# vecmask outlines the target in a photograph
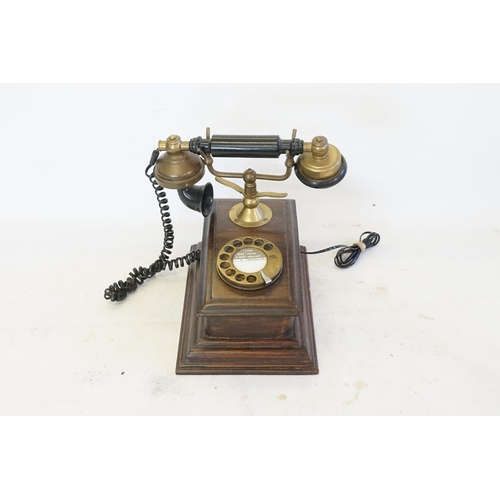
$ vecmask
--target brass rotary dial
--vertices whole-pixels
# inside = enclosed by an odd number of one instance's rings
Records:
[[[229,285],[242,290],[256,290],[264,288],[275,282],[281,274],[283,266],[283,260],[281,252],[273,242],[261,237],[256,238],[248,236],[231,240],[224,245],[218,253],[216,266],[220,277]]]

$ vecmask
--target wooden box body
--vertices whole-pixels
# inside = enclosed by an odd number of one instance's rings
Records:
[[[229,218],[229,211],[239,200],[214,200],[212,213],[205,221],[202,242],[191,249],[201,248],[201,260],[190,266],[188,273],[176,373],[181,374],[318,374],[318,369],[310,297],[306,255],[300,253],[304,248],[299,245],[295,202],[291,200],[265,200],[273,212],[273,218],[265,225],[258,228],[243,228],[233,223]],[[283,258],[283,271],[276,282],[261,290],[239,290],[223,282],[215,268],[218,251],[233,238],[262,237],[272,241],[281,251]]]

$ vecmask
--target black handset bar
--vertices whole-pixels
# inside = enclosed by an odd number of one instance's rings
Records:
[[[200,137],[194,138],[189,141],[189,151],[196,154],[200,148],[205,153],[215,157],[265,158],[277,158],[288,150],[292,156],[298,155],[304,153],[304,141],[299,139],[283,140],[277,135],[214,135],[207,139]]]

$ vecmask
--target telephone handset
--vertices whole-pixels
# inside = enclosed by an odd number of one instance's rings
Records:
[[[164,231],[164,245],[158,259],[148,268],[134,268],[125,282],[119,281],[106,289],[104,297],[112,301],[121,301],[146,280],[160,271],[190,265],[187,279],[176,374],[317,374],[318,368],[310,298],[306,251],[298,242],[298,228],[294,200],[284,200],[286,193],[258,192],[257,180],[282,181],[288,179],[293,171],[302,183],[316,189],[329,188],[340,182],[346,175],[347,164],[340,151],[323,136],[316,136],[310,143],[297,139],[295,129],[289,141],[274,135],[211,135],[208,128],[205,138],[197,137],[186,142],[174,134],[159,143],[145,172],[153,186],[159,203]],[[205,218],[202,241],[192,247],[187,255],[170,260],[174,236],[165,189],[175,189],[186,206],[201,213]],[[214,158],[276,158],[285,154],[285,171],[280,174],[263,174],[249,168],[243,172],[222,172],[214,168]],[[379,242],[377,233],[364,233],[359,242],[350,247],[341,245],[324,250],[343,247],[337,256],[342,268],[352,264],[362,250]],[[212,184],[195,185],[204,176],[205,166],[218,182],[235,190],[242,196],[241,200],[214,199]],[[227,179],[242,179],[242,186]],[[263,203],[260,198],[271,198]]]

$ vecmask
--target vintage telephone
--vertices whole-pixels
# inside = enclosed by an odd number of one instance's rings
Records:
[[[198,137],[184,143],[177,134],[159,142],[145,171],[157,195],[164,228],[164,246],[158,259],[148,268],[134,268],[125,282],[120,281],[105,289],[104,298],[114,301],[123,300],[129,292],[160,271],[190,264],[187,278],[176,374],[317,374],[318,368],[310,295],[306,250],[299,244],[295,200],[285,200],[286,193],[258,192],[257,180],[282,181],[288,179],[293,169],[301,182],[312,188],[329,188],[340,182],[346,174],[347,164],[340,151],[322,136],[314,137],[310,143],[297,139],[295,129],[290,140],[282,140],[279,136],[213,135],[207,129],[205,138]],[[205,217],[202,242],[192,246],[190,253],[177,259],[170,259],[174,236],[165,189],[176,189],[183,203]],[[276,158],[285,154],[285,171],[280,175],[259,174],[251,168],[242,173],[217,171],[214,167],[214,158]],[[342,248],[335,260],[339,267],[347,267],[355,262],[361,251],[378,243],[379,234],[366,232],[354,246],[338,245],[321,251]],[[206,167],[217,181],[235,190],[243,196],[242,200],[214,199],[212,184],[195,185],[204,175]],[[230,182],[227,178],[243,180],[243,186]],[[276,199],[261,202],[263,197]]]

